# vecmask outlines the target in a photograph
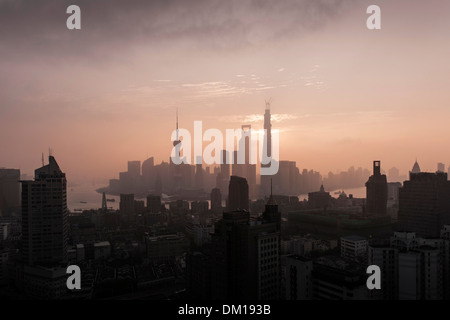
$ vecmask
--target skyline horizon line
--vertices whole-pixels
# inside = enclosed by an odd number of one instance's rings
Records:
[[[297,161],[293,160],[281,160],[278,162],[295,162],[296,167],[301,175],[303,171],[318,173],[322,178],[322,184],[324,179],[328,179],[331,172],[334,175],[339,175],[342,173],[348,173],[352,168],[356,172],[361,169],[363,174],[368,171],[370,175],[373,174],[371,167],[367,167],[353,164],[345,169],[340,169],[333,171],[324,172],[313,168],[304,168],[298,167]],[[381,168],[381,174],[387,175],[388,180],[390,176],[389,171],[392,169],[398,169],[398,178],[404,178],[407,180],[415,165],[415,164],[419,162],[417,158],[409,171],[408,169],[405,174],[398,166],[393,166],[386,169]],[[152,155],[147,157],[143,160],[127,160],[126,163],[133,162],[140,162],[140,167],[142,171],[142,165],[145,161],[153,158],[155,162],[153,166],[158,166],[164,164],[171,165],[170,160],[168,161],[162,160],[158,163],[155,156]],[[41,167],[35,168],[31,174],[27,172],[23,172],[21,168],[17,168],[0,166],[0,169],[7,169],[20,170],[20,176],[29,176],[34,180],[34,171],[44,166],[49,164],[49,161],[42,163]],[[443,163],[446,171],[424,169],[419,163],[421,173],[433,173],[442,172],[448,175],[450,171],[450,167]],[[220,164],[205,165],[202,161],[202,169],[206,171],[206,168],[220,168]],[[116,179],[117,178],[103,177],[97,180],[98,177],[91,177],[89,179],[106,182],[112,179]],[[197,165],[193,163],[189,164],[182,164],[185,166],[197,167]],[[49,154],[46,158],[52,157],[56,158],[55,154]],[[70,171],[63,170],[65,174],[71,175]],[[79,180],[71,180],[78,184],[82,181]],[[383,164],[383,160],[374,160],[372,162],[379,161]],[[117,171],[116,176],[121,172],[128,172],[126,171]],[[257,176],[261,177],[260,173],[257,170]],[[436,162],[436,165],[440,164],[442,162]],[[210,174],[214,174],[214,172],[210,170]],[[233,164],[226,164],[231,167]]]

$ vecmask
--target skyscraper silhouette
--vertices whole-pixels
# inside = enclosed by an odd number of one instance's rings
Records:
[[[14,212],[19,213],[20,211],[20,182],[19,184],[20,176],[20,170],[16,169],[6,169],[0,168],[0,216],[8,216]]]
[[[211,203],[211,211],[216,214],[222,213],[222,198],[221,193],[219,188],[216,188],[212,189],[210,197]]]
[[[267,204],[265,212],[259,218],[250,218],[248,211],[240,210],[223,213],[223,217],[215,226],[212,243],[212,285],[211,290],[213,299],[264,300],[278,299],[280,295],[280,279],[281,275],[280,252],[280,224],[281,220],[276,203],[271,196]]]
[[[387,208],[388,188],[386,175],[381,174],[381,161],[373,161],[373,174],[366,183],[366,210],[368,214],[383,215],[387,215]]]
[[[236,176],[232,175],[230,181],[229,185],[228,200],[228,211],[239,210],[249,210],[249,187],[246,179],[241,177]]]
[[[35,181],[22,181],[22,257],[25,264],[32,266],[36,265],[47,266],[51,266],[64,264],[67,260],[68,222],[67,198],[66,187],[67,185],[65,173],[62,172],[53,156],[49,156],[49,164],[35,170]]]
[[[399,229],[403,231],[416,232],[418,236],[427,237],[440,237],[440,231],[444,225],[450,224],[450,182],[447,178],[447,173],[430,173],[422,172],[414,173],[411,171],[409,180],[404,182],[403,187],[399,189],[399,209],[398,213],[399,225]]]
[[[107,193],[103,192],[102,197],[102,212],[105,213],[107,212],[107,203],[106,194]]]
[[[266,101],[266,105],[264,117],[265,141],[263,148],[263,156],[272,157],[272,142],[271,127],[272,127],[271,123],[270,102]],[[268,195],[270,191],[271,177],[265,175],[261,175],[261,191],[263,195]],[[267,163],[265,164],[261,163],[262,168],[271,166],[271,163]]]

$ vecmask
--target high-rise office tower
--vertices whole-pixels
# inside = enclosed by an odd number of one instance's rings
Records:
[[[366,183],[366,210],[368,214],[381,215],[386,215],[387,211],[387,203],[388,191],[387,180],[386,175],[381,174],[381,161],[373,161],[373,174]]]
[[[272,157],[272,144],[271,127],[272,127],[271,123],[270,102],[266,101],[266,105],[264,117],[265,141],[263,148],[263,156]],[[269,194],[270,192],[271,177],[265,175],[261,175],[261,193],[265,196]],[[266,167],[270,167],[271,165],[270,163],[266,164],[261,163],[262,168]]]
[[[242,125],[241,128],[243,133],[243,137],[241,138],[245,141],[243,141],[245,153],[245,164],[249,164],[250,162],[251,142],[251,125]]]
[[[273,189],[276,194],[288,195],[292,195],[297,193],[297,180],[296,178],[299,174],[298,168],[296,166],[296,161],[279,161],[279,170],[275,175],[271,176],[267,176],[268,180],[269,188],[270,193],[270,188],[271,182],[269,181],[273,180]],[[308,171],[307,173],[306,168],[304,174],[307,175]]]
[[[262,219],[251,220],[248,211],[223,212],[223,218],[216,224],[214,233],[212,237],[212,287],[212,299],[263,300],[279,299],[280,291],[280,234],[276,223],[266,222]]]
[[[403,187],[399,189],[399,209],[398,213],[399,225],[400,230],[415,232],[420,236],[425,237],[439,237],[442,226],[450,224],[450,182],[447,178],[447,174],[439,172],[435,173],[416,173],[410,172],[410,181],[405,181]]]
[[[252,145],[252,132],[251,125],[242,125],[243,137],[242,136],[244,146],[245,156],[245,163],[237,165],[241,167],[239,173],[233,173],[233,175],[237,175],[246,178],[249,186],[249,193],[250,197],[256,197],[256,164],[251,164],[256,160],[251,158],[251,153],[255,151],[255,150],[252,151],[253,146]]]
[[[446,264],[444,263],[448,248],[448,243],[442,239],[418,238],[414,232],[395,232],[393,237],[391,237],[391,247],[398,250],[398,268],[397,272],[398,286],[398,300],[440,300],[444,295],[444,290],[449,287],[444,281],[448,272],[445,268]]]
[[[140,161],[128,161],[128,172],[130,176],[132,179],[136,179],[139,178],[141,170],[141,165]]]
[[[195,173],[195,188],[199,190],[203,189],[204,178],[202,165],[203,164],[199,163],[194,167],[196,168]],[[201,159],[200,160],[201,162]]]
[[[368,247],[368,265],[376,265],[380,267],[381,271],[381,289],[375,290],[371,290],[370,294],[372,299],[377,300],[398,300],[398,250],[387,245],[372,245]]]
[[[0,168],[0,216],[8,216],[20,212],[20,170],[16,169],[4,169]]]
[[[154,187],[153,184],[156,177],[156,170],[154,164],[154,159],[155,158],[151,157],[147,159],[142,163],[142,180],[145,188],[147,189],[151,189]]]
[[[271,189],[271,193],[268,201],[265,206],[265,210],[262,215],[262,220],[266,223],[275,223],[277,226],[277,230],[280,231],[281,229],[281,214],[278,210],[278,206],[276,202],[273,197],[272,191],[272,187]]]
[[[233,176],[237,176],[245,178],[246,172],[245,174],[245,169],[244,164],[240,163],[238,163],[239,159],[238,155],[239,155],[238,151],[233,151],[233,155],[232,174]]]
[[[66,185],[67,185],[65,173],[62,172],[53,156],[49,156],[49,164],[35,170],[35,181],[22,181],[22,248],[21,252],[24,263],[30,266],[53,266],[66,263],[67,259],[68,223],[68,215]]]
[[[120,194],[120,204],[119,202],[120,213],[130,219],[135,215],[135,209],[134,194]]]
[[[221,162],[220,171],[222,174],[223,179],[226,180],[227,185],[228,185],[228,181],[230,178],[231,173],[230,170],[230,165],[231,157],[226,150],[222,150],[221,158]],[[230,159],[228,159],[229,157],[230,157]]]
[[[263,149],[263,152],[269,157],[271,157],[272,153],[272,148],[271,129],[272,125],[271,124],[270,102],[266,102],[266,107],[264,117],[264,126],[267,142],[266,148]]]
[[[444,163],[440,163],[440,161],[437,165],[437,171],[440,172],[445,172],[445,165]]]
[[[221,190],[221,194],[225,197],[227,196],[228,192],[228,187],[231,174],[231,167],[232,155],[229,154],[226,150],[222,150],[221,155],[221,159],[220,172],[217,176],[217,180],[216,185]]]
[[[181,164],[176,165],[173,161],[171,156],[170,161],[170,167],[169,167],[173,172],[173,177],[170,182],[170,185],[171,183],[173,189],[176,190],[180,189],[182,184],[182,175]],[[178,159],[182,159],[181,155],[181,151],[182,143],[179,136],[178,110],[177,108],[176,110],[176,137],[173,143],[175,154],[174,156],[180,158]]]
[[[151,213],[157,213],[161,212],[161,196],[159,195],[148,195],[147,198],[147,211]]]
[[[217,214],[222,213],[222,198],[221,193],[219,188],[216,188],[212,189],[210,197],[211,203],[211,212]]]
[[[246,179],[241,177],[236,176],[232,175],[230,179],[228,197],[228,206],[227,204],[228,211],[239,210],[249,210],[249,189],[248,184]]]

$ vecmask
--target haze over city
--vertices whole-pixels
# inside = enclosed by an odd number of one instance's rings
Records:
[[[175,109],[179,108],[180,126],[193,131],[193,121],[202,119],[204,128],[239,128],[243,124],[251,124],[254,129],[262,129],[265,100],[272,98],[272,126],[280,131],[280,159],[296,161],[299,168],[315,169],[325,175],[330,171],[346,170],[350,166],[370,168],[373,159],[381,159],[385,170],[395,166],[405,175],[417,157],[423,171],[436,171],[436,162],[450,163],[450,150],[446,148],[450,131],[447,87],[449,44],[446,40],[450,23],[447,12],[450,8],[448,1],[376,1],[382,8],[382,29],[374,33],[366,29],[366,8],[372,1],[191,1],[188,7],[181,1],[108,1],[108,5],[90,1],[76,1],[82,9],[82,29],[74,33],[65,28],[67,0],[56,5],[51,1],[0,1],[0,126],[2,131],[0,166],[17,168],[30,175],[41,163],[41,152],[47,154],[50,147],[71,181],[109,179],[125,169],[127,160],[143,160],[152,155],[157,163],[169,160],[171,147],[170,135],[175,127]]]

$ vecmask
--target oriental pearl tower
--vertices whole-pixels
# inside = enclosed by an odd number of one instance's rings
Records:
[[[176,110],[176,140],[173,141],[173,146],[176,148],[178,155],[181,147],[181,141],[179,139],[179,135],[178,118],[178,107]],[[179,147],[177,146],[180,145]]]
[[[177,165],[172,162],[171,163],[173,167],[174,165],[174,169],[173,182],[174,190],[180,188],[182,180],[181,168],[182,164]],[[175,149],[175,153],[178,158],[180,158],[181,142],[179,138],[178,114],[178,107],[176,110],[176,138],[173,142],[173,145]]]

